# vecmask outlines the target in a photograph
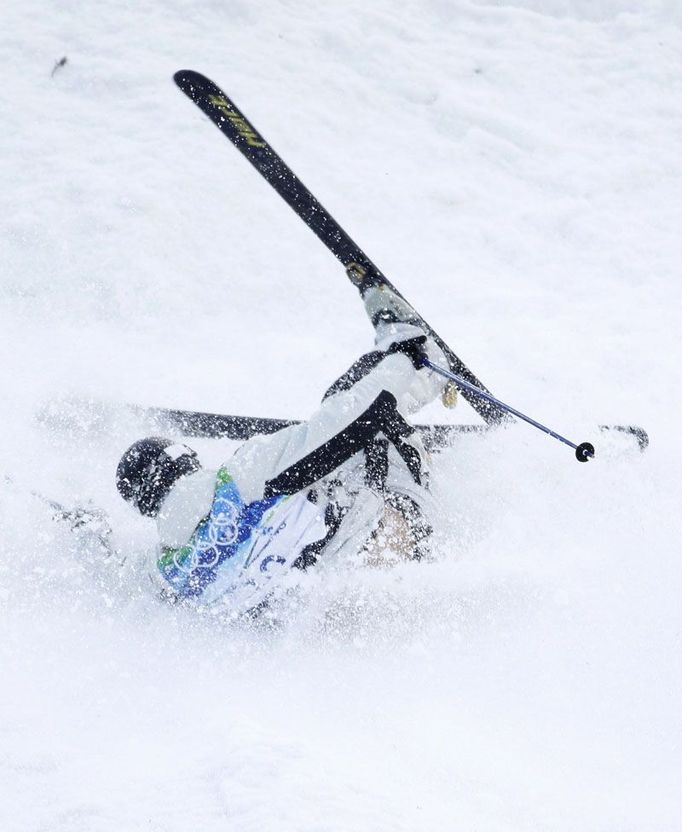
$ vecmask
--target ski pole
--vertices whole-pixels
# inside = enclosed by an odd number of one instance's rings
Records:
[[[588,442],[583,442],[577,445],[561,435],[508,405],[470,383],[460,376],[435,364],[424,355],[423,365],[429,368],[443,377],[455,382],[459,386],[488,401],[503,410],[514,415],[575,450],[575,455],[578,461],[586,462],[595,456],[595,450],[592,444]]]

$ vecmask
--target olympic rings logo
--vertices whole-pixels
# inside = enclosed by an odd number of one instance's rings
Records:
[[[196,541],[189,556],[180,561],[179,557],[181,550],[177,550],[173,559],[175,567],[181,572],[189,574],[198,569],[211,569],[217,566],[223,549],[236,542],[239,532],[239,510],[231,501],[223,498],[217,498],[214,503],[209,520],[205,528],[200,531],[201,538]]]

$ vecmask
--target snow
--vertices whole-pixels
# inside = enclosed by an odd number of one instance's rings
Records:
[[[3,346],[2,470],[14,478],[0,490],[0,668],[0,829],[63,832],[119,830],[452,830],[681,830],[682,816],[680,473],[680,318],[682,94],[680,4],[671,0],[373,1],[241,0],[86,4],[7,0],[0,13],[0,56],[4,72],[0,111],[0,329]],[[633,422],[649,429],[652,447],[642,457],[615,445],[590,465],[577,465],[566,448],[521,425],[485,440],[467,439],[437,461],[442,515],[437,562],[382,570],[335,564],[301,578],[296,606],[253,626],[168,608],[151,597],[141,564],[154,532],[119,500],[112,480],[115,463],[140,429],[126,419],[68,436],[35,420],[45,403],[66,395],[236,413],[304,418],[329,382],[370,344],[370,327],[338,263],[170,81],[179,68],[198,68],[222,85],[296,172],[495,394],[580,442],[601,422]],[[118,568],[54,523],[30,486],[66,503],[89,497],[109,511],[127,561]],[[230,449],[207,441],[195,443],[206,461],[219,461]],[[433,409],[430,418],[474,419],[465,404],[452,416]]]

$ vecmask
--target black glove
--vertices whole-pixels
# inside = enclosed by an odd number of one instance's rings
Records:
[[[392,343],[386,352],[387,355],[398,353],[405,354],[411,361],[415,369],[418,370],[424,367],[424,360],[428,357],[424,347],[427,339],[425,335],[422,335],[405,340]]]

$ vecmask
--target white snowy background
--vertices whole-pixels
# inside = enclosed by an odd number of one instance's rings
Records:
[[[5,0],[0,7],[0,388],[0,469],[13,480],[0,486],[0,829],[59,832],[416,830],[660,832],[682,829],[681,313],[682,293],[682,5],[676,0],[411,0],[266,0],[149,0],[139,3]],[[35,418],[47,403],[69,396],[247,414],[305,418],[329,382],[371,344],[371,331],[357,296],[337,262],[170,80],[179,68],[198,68],[222,86],[338,220],[495,393],[575,439],[590,438],[598,422],[632,422],[648,428],[652,446],[644,456],[608,441],[596,462],[578,466],[569,450],[521,424],[485,440],[466,440],[437,461],[442,513],[437,562],[374,570],[351,564],[302,577],[298,605],[273,622],[250,627],[168,608],[148,593],[141,563],[153,543],[153,532],[116,495],[112,471],[140,427],[114,418],[97,430],[56,431]],[[68,504],[90,498],[109,512],[125,565],[105,563],[55,522],[31,488]],[[195,444],[207,460],[218,461],[232,449],[206,440]],[[466,404],[453,414],[433,411],[431,419],[475,420]]]

